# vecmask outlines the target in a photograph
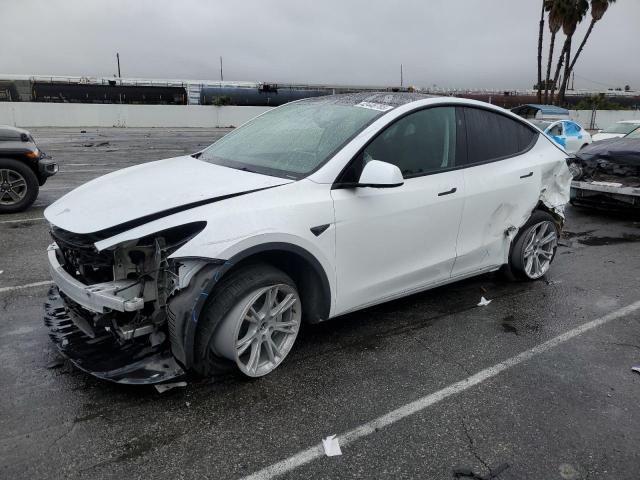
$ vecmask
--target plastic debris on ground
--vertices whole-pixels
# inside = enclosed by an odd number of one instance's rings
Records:
[[[333,456],[338,456],[342,454],[338,439],[337,440],[336,435],[332,435],[322,440],[323,447],[326,455],[330,457]]]
[[[482,296],[479,303],[478,302],[477,306],[486,306],[490,304],[492,300],[488,300],[483,296]]]
[[[160,393],[162,393],[175,388],[186,387],[188,382],[182,381],[179,382],[168,383],[160,384],[156,384],[155,386],[156,390]]]

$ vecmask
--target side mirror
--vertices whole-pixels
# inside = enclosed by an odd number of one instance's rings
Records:
[[[388,188],[397,187],[403,185],[404,181],[401,171],[397,166],[386,162],[375,160],[370,160],[364,167],[359,180],[357,187]]]

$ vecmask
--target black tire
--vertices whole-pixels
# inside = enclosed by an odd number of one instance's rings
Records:
[[[211,293],[201,313],[194,343],[194,370],[200,375],[209,376],[228,372],[237,368],[233,362],[217,355],[213,349],[213,341],[220,322],[231,309],[246,296],[256,289],[275,284],[284,283],[296,287],[292,279],[285,273],[267,264],[260,263],[243,266],[224,276]]]
[[[560,234],[556,220],[552,215],[547,212],[540,210],[535,210],[529,219],[520,229],[516,237],[512,243],[509,256],[509,262],[505,267],[504,272],[508,278],[515,280],[532,281],[542,277],[533,278],[527,274],[525,267],[524,251],[525,245],[525,240],[535,226],[542,222],[549,221],[555,230],[557,239],[559,239]],[[553,252],[549,264],[553,262],[557,248],[557,243],[553,248]]]
[[[24,178],[26,185],[26,191],[21,199],[10,204],[1,203],[4,200],[8,201],[8,194],[0,191],[0,213],[13,213],[23,211],[33,204],[37,197],[39,192],[39,182],[34,172],[28,166],[21,162],[13,159],[8,159],[0,158],[0,170],[11,172],[19,175]],[[0,189],[4,181],[0,174]]]

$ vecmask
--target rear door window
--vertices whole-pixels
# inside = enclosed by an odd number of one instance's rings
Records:
[[[514,156],[527,151],[538,137],[537,131],[521,122],[499,113],[479,108],[464,107],[464,117],[466,126],[468,159],[466,164],[475,164],[484,163]]]

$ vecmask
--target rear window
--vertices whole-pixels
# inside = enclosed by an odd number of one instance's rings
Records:
[[[476,108],[464,107],[464,113],[467,135],[468,157],[467,164],[483,163],[517,155],[529,149],[537,137],[539,132],[516,120],[492,111]]]

